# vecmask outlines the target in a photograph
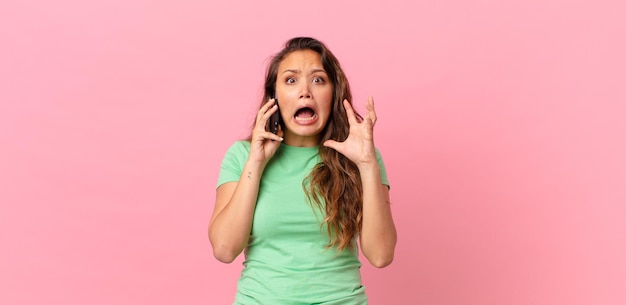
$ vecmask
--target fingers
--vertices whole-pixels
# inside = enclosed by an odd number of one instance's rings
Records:
[[[284,132],[282,131],[282,127],[279,125],[277,133],[275,134],[272,132],[268,132],[271,140],[274,141],[282,141],[285,139],[283,138]]]
[[[283,141],[283,137],[281,137],[281,136],[268,131],[258,131],[253,134],[252,140],[254,141],[265,142],[265,140],[277,141],[281,142]]]
[[[268,131],[266,127],[269,119],[271,115],[278,111],[278,107],[275,103],[275,99],[271,99],[262,106],[259,110],[257,114],[255,128],[256,131],[254,133],[258,135],[259,138],[264,140],[269,139],[278,141],[282,141],[284,139],[280,136],[284,133],[279,129],[278,135]]]
[[[282,137],[279,135],[271,132],[266,131],[260,134],[260,136],[264,139],[269,139],[273,141],[283,141],[283,137]]]
[[[337,149],[340,144],[339,142],[332,140],[328,140],[323,143],[323,146],[331,148],[335,150],[337,150]]]
[[[256,125],[257,127],[262,126],[264,130],[270,116],[277,110],[277,106],[274,103],[274,99],[271,99],[261,107],[257,113],[256,121]]]
[[[369,113],[365,116],[369,117],[370,121],[371,121],[372,125],[375,125],[377,118],[374,107],[374,100],[372,96],[370,96],[368,97],[368,101],[366,104],[366,108],[368,112]]]
[[[348,118],[348,121],[350,125],[357,124],[358,122],[355,114],[353,109],[351,105],[346,98],[343,102]]]
[[[374,107],[374,100],[372,96],[369,96],[365,106],[367,111],[367,112],[363,120],[371,122],[371,125],[374,126],[377,120],[377,118]],[[351,104],[346,100],[344,100],[344,106],[346,110],[348,117],[349,122],[351,125],[357,123],[361,123],[357,119]]]

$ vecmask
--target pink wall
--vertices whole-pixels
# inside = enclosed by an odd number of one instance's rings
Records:
[[[271,1],[57,1],[2,1],[0,9],[0,304],[229,304],[233,297],[241,260],[226,266],[213,259],[206,233],[219,166],[224,151],[235,139],[245,136],[258,102],[266,59],[293,35],[310,35],[325,41],[341,60],[353,86],[358,110],[368,95],[375,96],[379,118],[375,139],[387,162],[399,239],[395,263],[386,269],[362,268],[372,304],[510,304],[626,304],[626,85],[624,2],[552,0],[466,1],[456,0],[418,1],[341,1],[293,2]]]

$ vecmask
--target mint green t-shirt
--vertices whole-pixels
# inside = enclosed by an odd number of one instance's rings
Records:
[[[326,228],[321,226],[324,216],[318,208],[308,202],[302,186],[302,181],[320,161],[317,147],[295,147],[282,144],[267,165],[261,179],[249,243],[244,252],[245,256],[244,267],[239,281],[234,304],[274,304],[287,305],[294,304],[355,305],[367,304],[365,289],[362,285],[360,271],[361,264],[359,260],[355,242],[354,250],[339,251],[325,248],[329,241]],[[245,163],[249,155],[250,143],[246,141],[237,141],[229,148],[222,162],[217,186],[227,182],[239,181]],[[389,186],[384,165],[380,155],[377,151],[382,183]]]

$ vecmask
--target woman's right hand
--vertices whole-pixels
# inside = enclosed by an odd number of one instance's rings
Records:
[[[262,163],[263,167],[275,153],[283,139],[282,137],[283,131],[279,127],[278,134],[274,134],[266,129],[270,116],[278,110],[278,106],[275,105],[274,99],[270,99],[266,104],[261,107],[257,114],[254,129],[253,127],[250,149],[249,161]]]
[[[265,167],[282,142],[283,131],[279,128],[277,135],[266,130],[267,123],[272,114],[279,110],[274,104],[273,98],[261,107],[257,114],[250,142],[250,154],[246,163],[242,169],[242,173],[238,182],[233,181],[222,184],[216,189],[216,201],[209,225],[209,236],[215,257],[220,261],[230,263],[243,251],[248,244],[259,190],[261,177]]]

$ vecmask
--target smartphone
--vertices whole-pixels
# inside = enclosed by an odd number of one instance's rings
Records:
[[[269,120],[269,129],[272,133],[277,134],[279,125],[282,125],[280,111],[280,109],[277,109],[277,111],[271,115],[271,116]],[[278,101],[279,100],[275,99],[275,105],[278,106]]]

